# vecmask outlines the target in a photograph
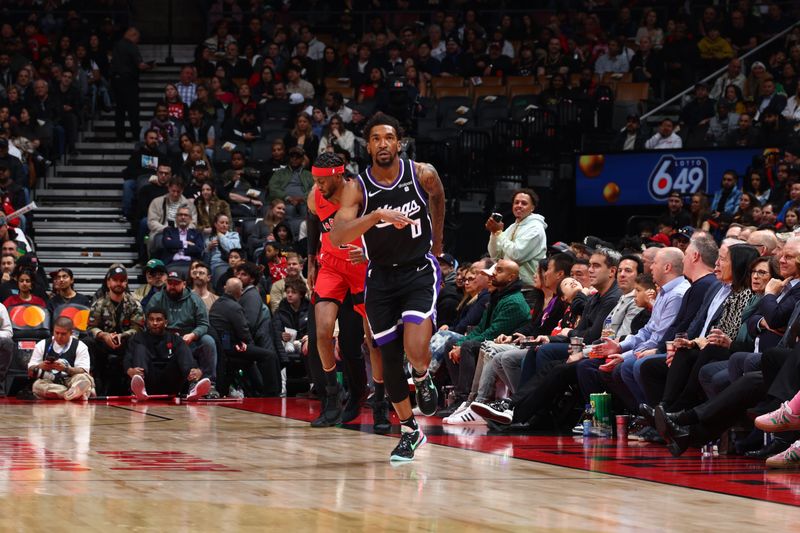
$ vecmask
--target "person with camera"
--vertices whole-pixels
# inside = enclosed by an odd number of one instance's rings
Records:
[[[540,261],[546,257],[546,231],[547,225],[543,216],[534,213],[539,201],[538,195],[532,190],[524,188],[516,191],[512,198],[512,210],[516,221],[505,229],[500,213],[493,213],[487,221],[485,227],[490,232],[488,251],[493,261],[507,259],[515,262],[519,267],[519,276],[524,288],[530,288],[534,287],[534,278]]]
[[[60,317],[55,321],[52,338],[39,341],[35,346],[28,365],[28,374],[34,381],[32,389],[35,396],[40,399],[63,399],[69,401],[80,399],[85,399],[94,394],[94,381],[90,374],[90,357],[88,347],[81,341],[72,337],[74,325],[72,320],[66,317]]]

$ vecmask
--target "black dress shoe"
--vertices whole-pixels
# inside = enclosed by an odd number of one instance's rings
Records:
[[[770,443],[757,450],[747,451],[744,455],[749,458],[760,459],[765,459],[782,452],[789,448],[792,443],[780,437],[774,437]]]
[[[767,397],[760,402],[755,406],[747,409],[746,414],[750,419],[754,419],[759,416],[773,411],[779,408],[781,404],[780,400],[771,397]]]
[[[675,457],[682,455],[689,446],[689,432],[688,428],[679,425],[671,418],[667,414],[663,406],[660,405],[655,408],[655,426],[660,436],[664,439],[671,454]]]
[[[655,422],[655,409],[647,404],[642,402],[639,406],[639,413],[646,423],[650,425],[650,426],[654,426]]]

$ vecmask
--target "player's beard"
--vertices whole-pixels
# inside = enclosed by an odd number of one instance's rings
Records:
[[[390,157],[390,159],[386,162],[381,162],[378,158],[378,157],[377,153],[374,159],[375,165],[380,167],[383,168],[387,168],[391,167],[397,157],[397,155],[396,154]]]

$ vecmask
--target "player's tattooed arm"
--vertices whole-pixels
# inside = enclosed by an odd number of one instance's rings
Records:
[[[432,253],[437,256],[441,254],[443,250],[443,234],[445,210],[445,195],[442,183],[438,173],[434,166],[429,163],[416,163],[416,169],[419,182],[427,194],[433,233],[433,238]]]

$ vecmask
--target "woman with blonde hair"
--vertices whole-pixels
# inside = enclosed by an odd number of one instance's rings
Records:
[[[311,157],[318,153],[319,139],[313,132],[311,116],[305,112],[300,112],[297,116],[294,127],[284,138],[284,142],[286,146],[287,150],[296,146],[300,146],[304,151],[307,156]]]

